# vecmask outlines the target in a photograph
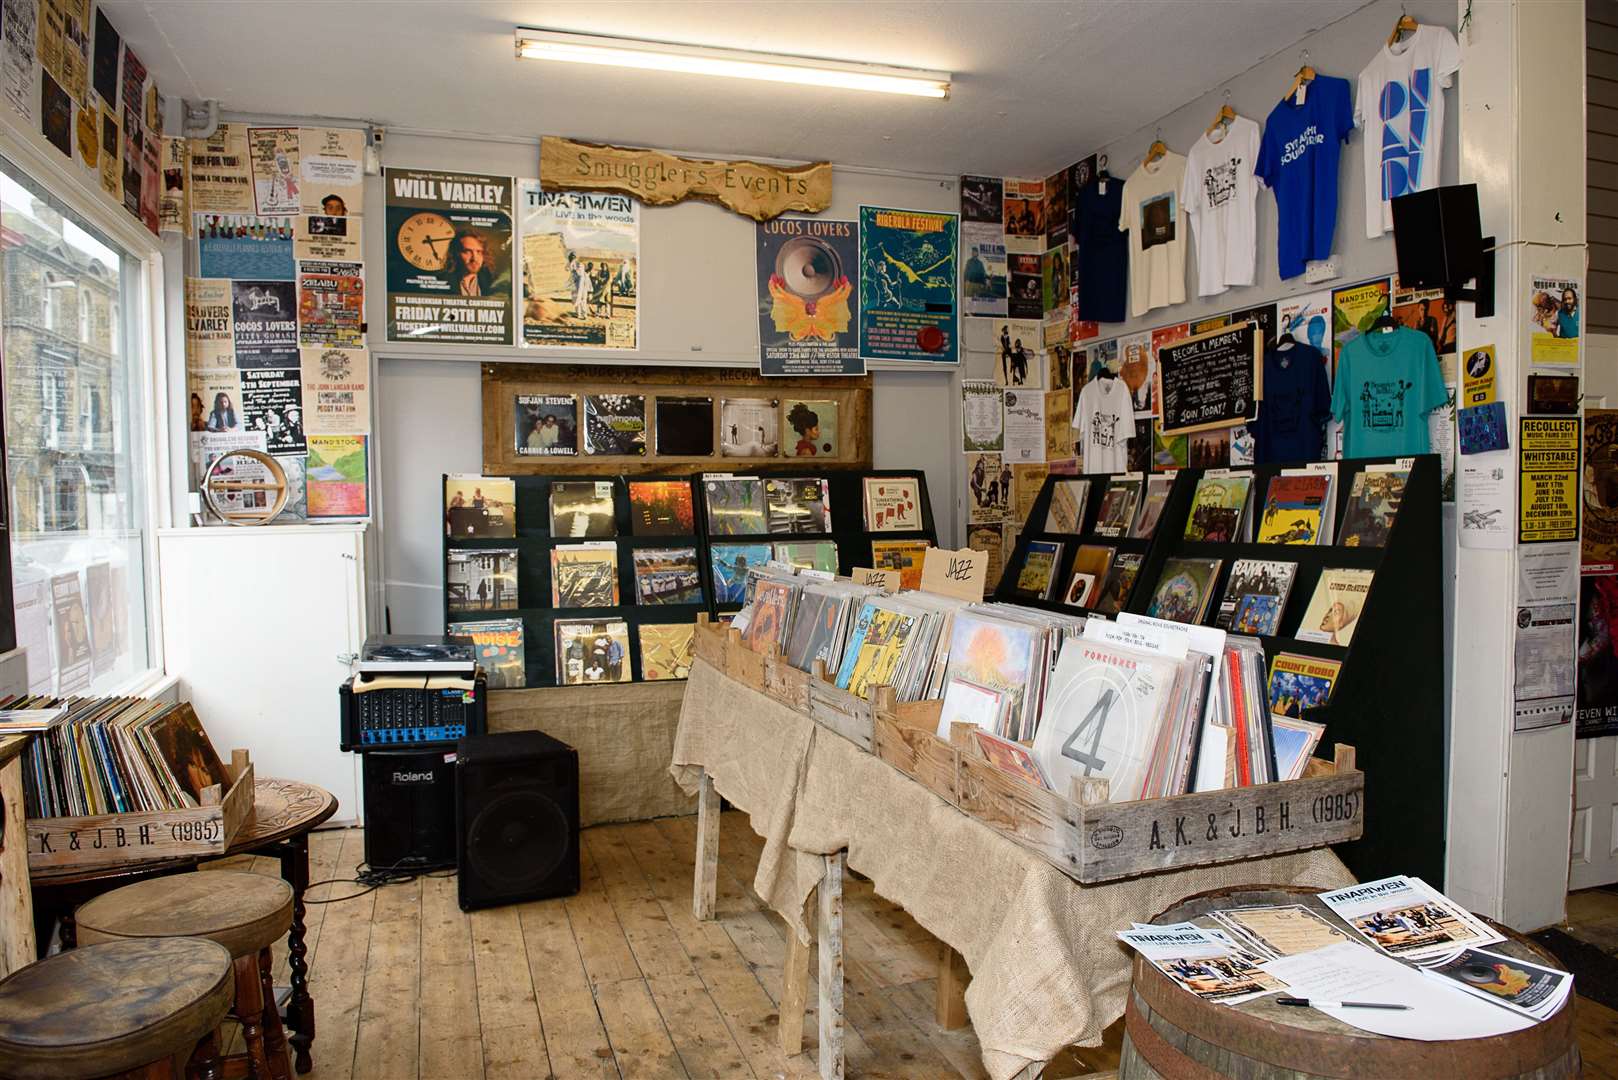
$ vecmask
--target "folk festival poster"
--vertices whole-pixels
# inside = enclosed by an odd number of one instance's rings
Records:
[[[387,169],[384,176],[386,199],[388,321],[387,340],[513,345],[512,317],[512,179],[508,177],[408,169]]]
[[[860,354],[867,359],[956,363],[960,357],[957,324],[958,214],[860,206]]]
[[[521,181],[522,315],[522,344],[529,346],[571,346],[633,350],[638,348],[639,203],[626,195],[594,192],[544,192],[535,180]]]
[[[762,375],[863,375],[865,371],[854,324],[858,308],[851,275],[858,273],[857,229],[854,221],[793,217],[780,217],[757,225],[757,297],[760,325],[760,370]]]

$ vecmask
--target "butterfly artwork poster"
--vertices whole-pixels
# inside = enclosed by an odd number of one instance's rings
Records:
[[[864,375],[866,368],[858,344],[858,251],[855,221],[796,217],[780,217],[757,225],[757,268],[761,374],[768,376]]]

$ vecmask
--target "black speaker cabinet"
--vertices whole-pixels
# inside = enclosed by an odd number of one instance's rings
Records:
[[[374,869],[430,869],[455,865],[455,774],[453,760],[447,760],[445,750],[430,751],[373,751],[363,754],[363,792],[365,823],[364,851],[367,864]]]
[[[1474,183],[1439,187],[1396,197],[1391,201],[1398,273],[1401,286],[1416,288],[1459,287],[1480,274],[1484,244],[1482,238],[1477,188]]]
[[[460,906],[464,910],[577,893],[580,886],[577,750],[541,732],[511,732],[467,737],[458,741],[456,772],[456,829]]]

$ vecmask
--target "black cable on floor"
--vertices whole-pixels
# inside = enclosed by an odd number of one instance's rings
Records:
[[[452,869],[430,870],[401,863],[388,867],[374,868],[362,862],[357,868],[353,878],[333,878],[311,883],[305,891],[329,884],[354,884],[366,886],[361,891],[341,896],[322,899],[304,898],[305,905],[327,904],[356,899],[385,886],[409,883],[423,877],[452,877],[456,871]]]

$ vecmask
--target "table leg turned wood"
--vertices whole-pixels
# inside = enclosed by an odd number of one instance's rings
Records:
[[[279,844],[281,875],[293,889],[293,916],[288,938],[288,956],[291,990],[285,1016],[286,1026],[292,1030],[289,1042],[294,1053],[296,1071],[300,1074],[308,1073],[312,1068],[311,1048],[316,1034],[314,1002],[308,988],[308,975],[304,894],[309,884],[309,856],[308,835],[306,831]]]
[[[783,979],[778,1012],[781,1053],[788,1057],[802,1053],[811,947],[801,943],[795,930],[788,927],[788,953],[783,973]]]
[[[847,852],[840,851],[823,857],[824,871],[818,890],[818,919],[819,949],[817,978],[818,984],[818,1063],[821,1080],[841,1080],[844,1076],[844,1001],[843,880]]]
[[[276,1080],[291,1080],[288,1065],[288,1043],[276,1000],[272,976],[273,956],[271,949],[266,947],[260,951],[259,964],[264,1001],[263,1016],[265,1035],[265,1046],[272,1077]]]
[[[956,1030],[966,1025],[968,1019],[964,997],[965,990],[969,975],[963,958],[950,945],[940,942],[935,1009],[935,1017],[938,1024],[946,1030]]]
[[[700,776],[698,799],[698,820],[694,875],[693,914],[698,921],[712,920],[716,901],[719,829],[720,825],[720,798],[705,770]]]

